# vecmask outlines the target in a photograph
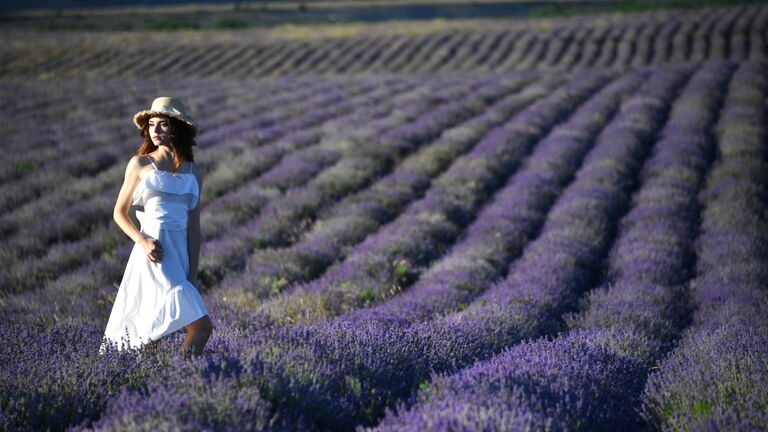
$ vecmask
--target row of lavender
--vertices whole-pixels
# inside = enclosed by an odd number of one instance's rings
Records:
[[[737,7],[608,16],[599,21],[590,17],[551,19],[538,25],[527,25],[514,21],[486,23],[480,26],[413,35],[386,35],[326,38],[315,41],[280,40],[267,43],[260,41],[178,47],[175,41],[159,42],[150,54],[113,45],[76,44],[64,52],[55,52],[47,48],[36,48],[33,42],[29,48],[7,56],[10,60],[0,70],[0,76],[34,76],[42,72],[47,77],[60,77],[86,73],[95,76],[143,76],[152,72],[210,77],[247,76],[281,76],[287,74],[352,74],[372,71],[402,73],[427,72],[480,72],[551,68],[566,70],[577,68],[627,68],[653,64],[720,59],[744,60],[767,58],[768,50],[765,31],[768,21],[768,8],[758,5]]]
[[[696,245],[697,256],[696,277],[691,285],[691,301],[695,309],[692,325],[685,331],[679,344],[650,377],[643,396],[644,414],[658,428],[672,430],[760,430],[768,424],[768,318],[768,222],[765,211],[768,206],[768,111],[766,103],[768,96],[768,64],[743,65],[736,73],[717,131],[720,157],[707,179],[707,185],[700,198],[704,206],[699,240]]]

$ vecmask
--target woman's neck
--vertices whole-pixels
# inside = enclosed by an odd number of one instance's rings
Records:
[[[153,156],[157,159],[166,160],[172,161],[174,157],[173,150],[165,146],[160,146],[153,152]]]

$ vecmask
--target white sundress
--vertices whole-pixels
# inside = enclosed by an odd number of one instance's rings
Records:
[[[187,227],[188,211],[196,207],[199,197],[199,186],[190,162],[188,173],[174,173],[158,169],[150,158],[154,170],[139,182],[133,193],[133,205],[144,205],[144,212],[137,211],[136,215],[141,225],[140,231],[160,241],[162,245],[162,260],[157,263],[150,261],[138,243],[133,247],[109,317],[100,351],[103,355],[108,343],[114,343],[119,351],[128,348],[139,348],[144,344],[170,334],[208,314],[198,290],[189,280],[189,260],[187,246]]]

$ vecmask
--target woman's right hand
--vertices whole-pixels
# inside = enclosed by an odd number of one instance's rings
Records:
[[[162,245],[160,241],[151,237],[145,237],[140,241],[143,249],[148,259],[152,262],[158,263],[162,260],[163,254]]]

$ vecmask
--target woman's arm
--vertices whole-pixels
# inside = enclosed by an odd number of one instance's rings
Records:
[[[129,217],[128,212],[132,203],[132,197],[134,189],[140,180],[139,174],[141,167],[138,155],[132,157],[127,166],[123,183],[118,196],[116,204],[113,211],[113,218],[119,227],[136,243],[140,244],[151,261],[158,262],[162,259],[162,246],[159,241],[150,237],[144,235],[133,223]]]
[[[132,195],[135,188],[140,180],[139,173],[141,168],[138,156],[134,156],[128,163],[125,174],[124,180],[118,196],[116,204],[113,211],[113,217],[118,226],[135,242],[138,242],[145,237],[135,226],[130,219],[128,214],[132,201]]]
[[[197,179],[199,187],[199,194],[197,206],[188,212],[187,240],[189,263],[189,280],[194,283],[197,279],[200,249],[201,236],[200,225],[200,205],[202,193],[202,181],[200,173],[196,171],[195,175]]]

